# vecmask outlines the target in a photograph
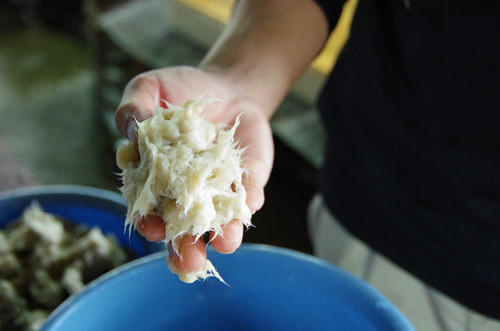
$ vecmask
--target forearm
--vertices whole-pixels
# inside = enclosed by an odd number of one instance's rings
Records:
[[[229,23],[219,38],[200,65],[201,69],[221,76],[226,83],[231,85],[241,97],[257,104],[270,117],[290,88],[307,68],[312,60],[321,49],[327,37],[327,20],[319,7],[311,0],[242,0],[238,4]]]

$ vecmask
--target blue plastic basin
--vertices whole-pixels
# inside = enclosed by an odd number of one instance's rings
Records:
[[[176,276],[170,273],[165,263],[166,252],[161,252],[147,256],[124,265],[95,280],[82,292],[70,298],[52,313],[42,330],[48,331],[65,330],[213,330],[413,330],[410,324],[390,302],[363,282],[335,267],[314,257],[284,249],[261,245],[245,244],[233,255],[220,255],[209,249],[209,257],[230,286],[225,285],[213,278],[191,284],[181,283]]]

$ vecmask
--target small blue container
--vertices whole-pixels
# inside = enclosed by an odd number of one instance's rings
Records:
[[[137,233],[130,233],[124,231],[124,221],[127,211],[127,207],[120,195],[109,191],[87,187],[66,185],[54,185],[52,186],[39,186],[23,188],[0,193],[0,228],[5,227],[7,223],[20,217],[24,210],[34,201],[38,201],[44,211],[48,212],[79,224],[83,224],[91,228],[97,226],[106,234],[113,234],[120,244],[124,247],[131,250],[138,258],[165,248],[162,243],[150,243]]]
[[[389,301],[366,284],[343,271],[316,258],[290,250],[262,245],[245,244],[232,255],[220,255],[210,249],[207,254],[229,285],[225,285],[214,278],[186,285],[169,272],[165,262],[166,252],[160,252],[128,263],[102,276],[87,286],[84,291],[71,297],[54,311],[42,329],[46,331],[87,330],[99,331],[118,330],[269,330],[384,330],[413,330],[408,321]]]

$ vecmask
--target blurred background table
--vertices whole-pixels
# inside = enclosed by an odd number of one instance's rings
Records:
[[[31,173],[17,160],[14,157],[5,144],[0,143],[0,192],[7,190],[33,185],[36,183]]]

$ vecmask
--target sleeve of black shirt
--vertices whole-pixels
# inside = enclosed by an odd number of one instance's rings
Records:
[[[332,32],[336,25],[342,12],[343,6],[346,0],[315,0],[324,13],[326,17],[328,22],[329,32]]]

